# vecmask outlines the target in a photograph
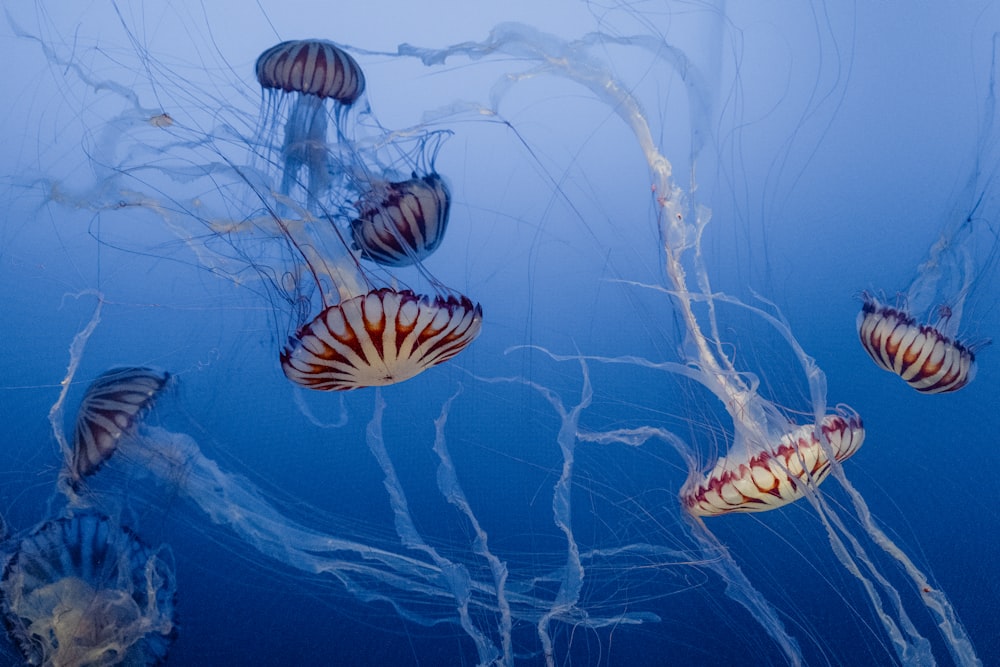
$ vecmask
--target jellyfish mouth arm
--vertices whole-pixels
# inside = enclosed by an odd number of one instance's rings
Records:
[[[306,571],[319,572],[323,562],[337,564],[335,554],[351,554],[366,562],[381,563],[391,569],[416,574],[422,579],[433,580],[440,576],[439,568],[428,562],[375,547],[311,530],[286,518],[274,507],[263,499],[263,495],[248,479],[227,473],[202,453],[196,441],[186,434],[170,432],[160,427],[146,426],[145,446],[130,448],[129,461],[162,482],[179,486],[179,490],[202,510],[214,524],[227,526],[265,555]]]
[[[375,410],[366,430],[366,441],[385,476],[384,485],[388,494],[395,521],[396,530],[403,546],[426,554],[440,571],[444,585],[453,594],[461,627],[475,643],[481,664],[494,664],[501,654],[481,629],[477,627],[469,610],[472,593],[472,578],[465,565],[451,561],[427,543],[420,534],[412,518],[403,488],[384,442],[382,431],[382,420],[386,404],[378,388],[375,395]],[[503,636],[506,664],[513,664],[510,649],[511,638],[508,634]],[[497,588],[497,594],[502,596],[502,588]]]
[[[563,534],[566,541],[566,562],[555,577],[559,582],[559,588],[548,608],[538,619],[536,627],[548,667],[553,667],[555,663],[554,645],[550,627],[553,620],[577,619],[582,612],[579,605],[586,572],[573,529],[572,518],[572,490],[575,455],[580,414],[592,403],[593,391],[585,358],[573,357],[581,366],[583,380],[579,402],[570,409],[566,408],[558,394],[547,387],[523,377],[477,378],[481,382],[521,384],[538,392],[554,409],[560,420],[560,427],[556,438],[563,460],[560,475],[554,486],[552,503],[554,524]],[[547,352],[542,348],[531,346],[520,346]]]
[[[488,563],[493,583],[500,618],[498,631],[501,639],[502,665],[513,665],[512,629],[512,614],[506,586],[509,572],[506,564],[490,550],[487,533],[478,520],[460,484],[455,466],[451,458],[445,435],[445,428],[452,405],[461,392],[461,386],[442,406],[441,412],[435,422],[435,438],[433,448],[439,459],[437,481],[438,487],[443,496],[465,516],[475,535],[472,547],[474,552]]]
[[[329,285],[320,284],[319,288],[323,291],[323,300],[324,306],[334,305],[368,293],[369,288],[359,267],[356,257],[347,249],[339,250],[331,256],[321,254],[313,244],[304,244],[299,246],[304,261],[313,273],[318,282],[323,283],[325,278],[329,280]],[[331,284],[334,291],[329,291]],[[316,224],[326,224],[324,221]]]

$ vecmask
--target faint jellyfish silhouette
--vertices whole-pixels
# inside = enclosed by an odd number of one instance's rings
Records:
[[[0,589],[0,604],[6,628],[28,664],[61,667],[96,665],[156,665],[162,662],[177,634],[175,605],[176,585],[169,552],[150,549],[132,532],[94,511],[79,511],[72,516],[43,523],[15,545],[6,555]]]

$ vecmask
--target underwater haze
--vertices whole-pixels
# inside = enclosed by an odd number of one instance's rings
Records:
[[[996,111],[1000,8],[993,3],[655,2],[260,2],[15,1],[4,4],[0,192],[0,412],[7,442],[0,452],[1,663],[59,665],[1000,665],[1000,517],[992,503],[1000,494],[1000,355],[989,339],[1000,336],[1000,157]],[[283,63],[294,56],[302,70],[327,57],[327,81],[308,90]],[[373,227],[395,221],[380,256]]]

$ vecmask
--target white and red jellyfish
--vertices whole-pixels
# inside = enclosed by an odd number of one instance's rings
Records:
[[[948,224],[930,249],[927,259],[918,267],[917,274],[904,294],[900,294],[895,305],[886,304],[869,292],[862,292],[863,304],[856,321],[859,339],[865,351],[879,367],[897,375],[911,387],[924,395],[954,392],[968,385],[976,377],[976,354],[989,340],[962,341],[960,334],[966,302],[970,300],[987,268],[995,259],[998,240],[984,218],[986,214],[983,208],[991,202],[984,192],[978,198],[970,213],[958,219],[957,224]],[[990,182],[981,183],[977,165],[967,187],[989,188]]]
[[[985,278],[995,263],[1000,245],[995,225],[998,206],[995,181],[1000,159],[997,154],[996,99],[997,61],[1000,56],[998,37],[993,34],[988,85],[981,119],[978,126],[975,160],[953,209],[905,292],[898,294],[896,305],[889,305],[866,290],[862,295],[863,306],[855,321],[862,346],[878,367],[897,375],[916,391],[925,394],[954,393],[972,382],[976,374],[976,352],[989,343],[989,339],[963,339],[961,328],[967,305],[977,293],[984,294],[991,288],[983,288]]]
[[[8,547],[12,550],[5,554],[0,589],[0,612],[9,635],[28,665],[161,665],[177,635],[176,612],[176,583],[170,554],[149,548],[133,532],[94,510],[83,510],[70,516],[42,523],[27,536]]]
[[[342,301],[325,309],[314,319],[298,330],[281,353],[281,365],[286,376],[297,385],[316,390],[345,390],[398,383],[411,378],[427,369],[450,359],[466,348],[480,333],[482,322],[482,308],[464,296],[422,296],[408,290],[381,288]]]
[[[685,335],[680,363],[648,361],[638,355],[561,357],[663,369],[699,383],[719,400],[733,422],[734,438],[722,459],[703,468],[701,460],[679,444],[674,446],[689,463],[689,482],[679,491],[686,523],[707,552],[725,562],[725,550],[709,532],[700,517],[777,508],[803,497],[809,501],[826,533],[836,558],[862,585],[887,639],[901,664],[933,664],[929,641],[913,623],[899,593],[868,551],[881,552],[902,569],[936,623],[957,664],[979,664],[974,647],[948,599],[878,525],[862,495],[850,483],[840,463],[860,448],[864,433],[859,417],[844,408],[828,413],[826,376],[798,342],[776,307],[769,311],[748,305],[713,290],[701,251],[701,239],[712,213],[694,198],[695,186],[685,191],[634,91],[639,87],[621,84],[608,66],[580,43],[567,44],[555,37],[516,24],[499,25],[484,42],[462,42],[442,50],[401,47],[399,52],[419,58],[428,65],[445,63],[450,58],[467,57],[472,61],[497,54],[531,62],[530,78],[549,72],[581,84],[625,122],[647,164],[656,199],[665,284],[654,288],[669,295],[673,316]],[[793,350],[809,389],[810,407],[805,425],[791,421],[791,413],[760,391],[767,386],[760,375],[741,370],[729,348],[716,314],[722,303],[745,309],[771,324]],[[781,617],[733,566],[725,568],[730,596],[752,614],[784,652],[789,665],[803,663],[798,643],[788,635]],[[699,70],[682,51],[657,39],[631,41],[601,34],[589,36],[586,46],[628,43],[649,47],[684,80],[691,110],[709,106],[712,92],[703,88]],[[663,430],[644,425],[587,435],[595,442],[625,444],[636,447]],[[563,411],[563,432],[578,435],[577,412],[589,403],[592,393],[585,370],[584,396],[576,412]],[[557,520],[571,544],[568,571],[579,572],[570,525],[558,517],[570,502],[562,497],[556,502]],[[818,484],[832,476],[849,499],[848,508],[826,499]],[[572,438],[566,438],[562,483],[566,483],[573,465]],[[701,144],[692,137],[692,175]],[[562,590],[579,593],[579,578]],[[865,535],[854,534],[853,526],[860,525]],[[545,653],[548,664],[556,664],[550,653]],[[699,122],[693,111],[691,127]]]
[[[831,466],[827,453],[831,450],[836,462],[843,462],[858,451],[864,440],[864,430],[860,417],[852,413],[827,415],[816,429],[811,425],[799,426],[780,437],[775,445],[737,453],[732,451],[718,459],[708,474],[690,476],[680,492],[681,505],[694,516],[714,516],[731,513],[768,511],[793,502],[803,497],[808,487],[818,485],[831,473]],[[825,441],[825,446],[820,444],[820,437]]]
[[[862,346],[876,364],[881,368],[897,375],[918,392],[928,394],[953,392],[962,388],[974,379],[976,372],[976,349],[984,343],[965,344],[950,334],[952,314],[950,309],[945,308],[935,324],[921,324],[902,307],[893,307],[880,303],[874,296],[865,293],[862,310],[857,317],[857,329]]]

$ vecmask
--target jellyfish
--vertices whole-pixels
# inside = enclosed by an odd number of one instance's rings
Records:
[[[802,498],[806,487],[811,484],[818,485],[831,473],[831,463],[826,457],[831,448],[836,462],[842,462],[858,451],[864,439],[864,430],[860,419],[855,413],[844,416],[834,414],[825,416],[818,430],[808,425],[800,427],[782,436],[776,446],[749,456],[731,453],[719,458],[710,472],[702,478],[691,476],[681,492],[681,502],[685,509],[696,516],[712,516],[735,512],[752,512],[767,511]],[[826,441],[826,447],[820,444],[820,437]]]
[[[858,334],[863,348],[878,367],[897,375],[911,387],[924,395],[957,392],[974,380],[976,373],[976,355],[990,340],[964,340],[961,331],[966,304],[977,291],[984,291],[983,278],[995,261],[1000,243],[993,220],[996,214],[995,176],[1000,159],[996,154],[997,142],[995,109],[998,48],[998,35],[993,38],[985,103],[978,129],[974,163],[952,212],[905,292],[899,295],[894,306],[866,291],[862,295],[863,305],[856,322]],[[971,208],[961,210],[967,200],[973,201]]]
[[[398,383],[410,378],[433,366],[452,358],[468,346],[480,333],[483,309],[464,296],[448,298],[420,296],[411,291],[382,288],[344,301],[326,310],[298,331],[281,353],[281,364],[286,377],[298,385],[315,390],[346,390]]]
[[[74,432],[73,455],[68,467],[70,476],[75,482],[95,472],[113,453],[121,438],[136,428],[137,423],[166,385],[170,377],[168,373],[144,367],[113,368],[98,377],[89,385],[80,406]]]
[[[285,338],[259,322],[280,311],[243,288],[258,278],[292,310],[291,322],[315,348],[326,338],[354,350],[326,332],[356,316],[347,313],[313,328],[312,315],[388,285],[416,289],[423,267],[349,266],[368,260],[349,231],[369,183],[401,183],[411,176],[374,169],[364,142],[327,142],[333,181],[316,202],[240,160],[246,144],[235,123],[241,95],[218,95],[197,77],[235,71],[211,62],[215,41],[203,40],[205,68],[157,68],[154,51],[124,80],[156,79],[159,108],[141,115],[143,134],[122,132],[114,178],[88,190],[82,217],[61,199],[53,219],[80,219],[102,243],[101,267],[126,273],[127,262],[110,262],[115,219],[146,230],[167,220],[193,254],[183,259],[212,269],[172,297],[151,280],[119,310],[159,314],[175,303],[171,325],[197,321],[197,343],[164,334],[149,355],[184,358],[177,375],[191,373],[211,387],[190,404],[205,430],[137,428],[87,482],[84,497],[175,518],[219,541],[293,591],[307,589],[308,603],[340,608],[324,637],[355,620],[386,632],[369,645],[428,661],[452,652],[456,662],[508,665],[517,662],[641,664],[664,654],[698,665],[754,654],[766,663],[928,662],[929,647],[969,657],[967,639],[939,585],[891,554],[884,533],[910,547],[935,518],[916,514],[904,491],[918,472],[898,464],[925,442],[892,442],[879,431],[888,415],[865,409],[867,449],[894,463],[884,477],[864,452],[840,462],[861,431],[853,410],[826,405],[826,378],[801,347],[782,348],[782,358],[754,357],[767,337],[792,333],[776,307],[747,307],[723,296],[727,270],[741,264],[715,246],[728,230],[744,235],[744,219],[729,216],[718,180],[756,187],[754,171],[728,173],[727,155],[755,156],[759,143],[739,143],[742,131],[775,116],[751,110],[759,92],[750,72],[764,63],[751,57],[759,32],[731,42],[746,80],[719,91],[731,110],[748,105],[744,124],[714,123],[711,72],[683,57],[705,34],[674,29],[701,11],[727,26],[785,25],[786,12],[770,23],[700,3],[689,12],[642,16],[640,25],[618,29],[611,9],[578,30],[560,17],[566,37],[507,23],[490,36],[457,34],[452,48],[403,48],[436,66],[414,78],[405,54],[378,54],[378,66],[400,67],[398,103],[421,118],[420,129],[454,111],[467,162],[448,151],[439,166],[462,191],[435,262],[493,299],[497,323],[476,345],[481,354],[454,357],[466,373],[434,373],[384,392],[310,393],[284,386],[253,351]],[[771,475],[795,487],[773,511],[702,518],[684,505],[684,482],[702,483],[722,458],[728,470],[751,469],[766,458]],[[845,480],[864,466],[898,503],[899,513],[873,517]],[[321,418],[340,407],[345,425],[320,429],[304,422],[288,398],[292,391]],[[246,613],[262,615],[281,636],[300,636],[301,624],[278,616],[264,597]],[[800,289],[792,283],[794,323],[819,321],[820,301]],[[821,41],[824,67],[848,65],[846,43]],[[532,342],[567,353],[559,362],[508,346]],[[477,96],[462,78],[487,86],[480,109],[450,102]],[[216,277],[237,287],[223,296],[198,298]],[[339,266],[358,276],[356,292],[341,294]],[[937,495],[942,505],[970,496],[965,484]],[[810,105],[836,102],[821,85],[807,90]],[[141,493],[161,487],[170,502],[145,503]],[[116,100],[111,87],[82,86],[102,101]],[[152,127],[147,120],[169,109],[172,126]],[[234,473],[232,459],[244,457],[259,469]],[[302,647],[260,638],[286,656]],[[144,269],[148,254],[114,254]],[[687,173],[673,156],[688,154],[699,161]],[[133,245],[163,262],[163,246]],[[480,144],[478,135],[498,131],[506,141]],[[431,101],[406,95],[415,79]],[[362,515],[343,524],[328,518],[339,511]],[[813,33],[795,28],[767,45]],[[101,57],[82,35],[78,53]],[[192,133],[192,112],[212,117]],[[853,188],[840,187],[838,199],[857,201]],[[713,145],[732,126],[737,141]],[[691,92],[690,118],[676,112]],[[202,566],[213,575],[221,565],[206,556]],[[329,639],[322,650],[342,651],[346,644]],[[353,661],[394,662],[366,653]],[[792,79],[784,103],[800,92]],[[793,118],[795,132],[815,127]],[[225,326],[200,322],[218,314]],[[457,376],[464,390],[451,402]],[[265,584],[225,581],[257,590]],[[246,418],[266,409],[268,421]]]
[[[874,297],[866,293],[862,310],[857,319],[857,327],[862,346],[879,367],[900,377],[918,392],[928,394],[954,392],[965,386],[974,379],[976,371],[975,352],[982,343],[968,345],[944,333],[951,318],[951,310],[946,308],[935,324],[920,324],[902,308],[896,308],[882,304]]]
[[[283,143],[280,154],[284,164],[281,192],[288,195],[299,180],[299,174],[304,167],[308,174],[306,191],[310,198],[320,196],[330,183],[330,167],[327,139],[327,120],[326,99],[332,100],[335,110],[338,135],[343,136],[342,124],[347,110],[358,101],[365,89],[364,73],[356,60],[340,47],[329,41],[313,39],[285,41],[265,50],[256,61],[255,70],[257,79],[265,94],[271,92],[269,106],[274,110],[284,109],[283,98],[288,94],[295,96],[285,122]]]
[[[267,208],[270,218],[307,266],[320,296],[320,313],[298,328],[280,354],[281,367],[289,380],[303,387],[320,390],[341,390],[398,383],[455,356],[480,334],[483,308],[463,295],[440,293],[432,296],[394,287],[374,287],[362,269],[356,253],[391,266],[415,263],[433,251],[440,242],[447,220],[450,196],[438,174],[396,183],[381,180],[379,166],[367,163],[358,146],[338,130],[340,147],[327,145],[322,100],[332,98],[340,110],[354,103],[364,90],[364,77],[358,64],[340,48],[326,41],[282,42],[263,53],[256,62],[257,79],[264,88],[299,93],[286,128],[282,154],[284,174],[280,192],[287,196],[294,191],[289,187],[304,163],[310,171],[304,207],[281,197]],[[364,191],[358,219],[351,224],[355,247],[350,247],[335,220],[350,190],[337,191],[330,206],[320,200],[332,168],[327,157],[333,152],[348,158],[337,166],[339,176]],[[435,141],[430,145],[431,163],[441,143]],[[266,187],[255,187],[258,197],[267,200]],[[386,248],[385,234],[390,235],[397,246]],[[423,136],[417,146],[422,156],[427,138]],[[297,219],[286,219],[284,212],[291,209]],[[387,143],[386,137],[377,137],[378,143]],[[307,113],[308,121],[297,118]],[[395,254],[394,262],[384,259]]]
[[[402,45],[398,52],[418,58],[426,65],[438,65],[460,56],[476,61],[500,53],[532,63],[531,78],[544,73],[566,78],[591,92],[625,123],[648,167],[653,184],[666,285],[657,289],[668,295],[686,336],[681,363],[653,362],[634,356],[611,358],[577,355],[576,359],[659,368],[693,380],[711,392],[721,402],[733,423],[734,436],[727,455],[720,457],[707,473],[692,466],[679,503],[691,515],[729,514],[738,509],[776,509],[804,497],[812,504],[840,563],[861,584],[897,658],[907,664],[934,664],[930,644],[915,624],[899,593],[869,552],[873,545],[897,562],[916,590],[925,591],[920,603],[934,617],[947,647],[958,664],[979,664],[974,647],[947,596],[929,585],[927,576],[874,521],[866,502],[849,481],[839,462],[858,449],[864,437],[860,420],[845,408],[843,416],[827,413],[825,374],[799,344],[780,312],[771,304],[772,312],[713,291],[700,246],[711,211],[689,199],[694,194],[681,188],[632,87],[619,83],[610,67],[596,57],[587,47],[625,44],[654,52],[685,82],[691,110],[710,107],[710,98],[699,70],[686,53],[654,35],[647,39],[598,34],[572,44],[522,25],[506,24],[496,27],[484,42],[462,42],[441,50]],[[773,327],[791,348],[809,388],[811,421],[796,426],[787,412],[762,394],[757,376],[740,370],[724,349],[717,312],[722,303],[745,309]],[[853,517],[864,529],[869,540],[868,548],[854,535],[833,504],[826,501],[818,485],[831,474],[851,500]],[[774,613],[757,617],[793,665],[803,661],[798,648]],[[729,593],[749,611],[755,611],[760,596],[742,580]],[[692,174],[701,145],[698,136],[691,139]],[[634,434],[626,430],[606,437],[627,442]],[[765,475],[761,463],[774,460],[776,466]],[[688,452],[678,450],[690,463],[698,460]],[[691,127],[699,127],[699,119],[691,118]]]
[[[367,192],[359,204],[360,216],[351,222],[351,231],[355,248],[361,251],[364,258],[384,266],[406,266],[425,259],[437,248],[443,239],[447,225],[450,206],[450,194],[442,177],[434,172],[422,177],[414,176],[406,181],[388,182]]]
[[[0,587],[0,607],[6,627],[28,665],[58,666],[113,665],[160,665],[177,635],[175,577],[168,551],[150,549],[133,532],[95,511],[79,511],[68,517],[45,522],[15,544],[4,544],[5,560]]]

